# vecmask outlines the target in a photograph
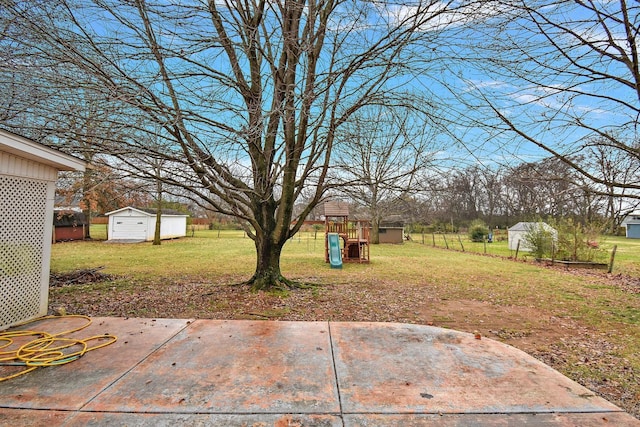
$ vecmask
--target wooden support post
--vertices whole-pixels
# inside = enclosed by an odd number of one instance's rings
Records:
[[[515,258],[517,260],[520,244],[520,240],[518,240],[516,249]]]
[[[443,238],[445,243],[446,249],[449,249],[449,247],[446,237],[445,233],[441,234],[443,235]]]
[[[610,259],[610,260],[608,268],[608,273],[612,273],[614,262],[615,256],[617,249],[617,245],[614,245]]]
[[[461,240],[460,234],[457,235],[462,251],[464,252],[465,250],[463,244]]]

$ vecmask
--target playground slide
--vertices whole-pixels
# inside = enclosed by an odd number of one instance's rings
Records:
[[[329,263],[330,261],[331,268],[342,268],[342,252],[340,246],[340,238],[339,234],[335,233],[329,233],[327,237],[328,239]]]

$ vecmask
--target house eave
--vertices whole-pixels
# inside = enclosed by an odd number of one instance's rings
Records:
[[[45,146],[29,139],[2,129],[0,129],[0,150],[15,156],[29,159],[54,168],[61,171],[85,171],[88,167],[87,162],[62,152]]]

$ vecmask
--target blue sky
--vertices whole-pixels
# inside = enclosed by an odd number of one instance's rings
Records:
[[[553,147],[580,142],[585,132],[566,120],[571,116],[580,117],[588,124],[599,128],[637,121],[630,110],[622,108],[616,99],[624,99],[637,108],[638,101],[633,92],[611,80],[579,83],[576,88],[599,96],[582,95],[569,100],[564,90],[577,82],[570,74],[552,73],[533,81],[526,79],[546,70],[533,62],[522,65],[522,74],[517,76],[506,66],[493,69],[486,59],[486,55],[507,55],[499,50],[490,51],[496,40],[503,42],[512,37],[539,50],[535,53],[543,65],[553,65],[553,53],[536,44],[541,41],[526,22],[515,20],[509,21],[499,34],[491,25],[509,12],[486,1],[461,8],[462,15],[448,11],[442,1],[432,3],[424,12],[437,17],[421,25],[416,35],[424,38],[423,43],[404,54],[400,59],[417,68],[396,75],[387,85],[398,92],[408,89],[428,95],[445,130],[438,141],[446,147],[441,153],[442,157],[464,165],[480,162],[501,165],[522,161],[535,161],[549,154],[505,130],[482,99],[485,95],[500,112],[534,136]],[[186,94],[184,100],[195,112],[208,110],[210,120],[239,129],[245,124],[234,107],[242,108],[242,102],[234,91],[218,83],[212,84],[203,73],[230,72],[228,61],[215,44],[198,52],[188,52],[188,38],[203,36],[200,46],[212,29],[211,20],[189,8],[165,6],[163,12],[180,10],[180,17],[156,19],[154,27],[158,38],[164,46],[193,59],[204,59],[205,69],[178,58],[166,61],[177,77],[173,83]],[[354,30],[353,37],[342,39],[344,52],[343,63],[348,62],[356,52],[368,43],[373,45],[380,30],[397,24],[415,11],[418,3],[402,2],[369,2],[366,14],[356,15],[352,3],[341,3],[331,24],[329,37],[344,37],[348,28]],[[109,14],[86,8],[78,16],[88,28],[119,41],[131,43],[128,47],[112,45],[111,49],[127,50],[133,55],[119,64],[135,75],[142,76],[142,82],[162,96],[167,89],[157,82],[157,65],[148,60],[140,61],[134,57],[134,33],[143,29],[139,24],[126,28],[111,19]],[[347,87],[351,95],[343,100],[345,104],[362,90],[373,68],[357,71]],[[560,10],[556,7],[549,7],[544,10],[546,16],[568,21],[588,17],[585,11]],[[603,40],[602,28],[588,25],[589,20],[570,26],[589,40]],[[114,10],[124,18],[135,16],[135,9],[119,6]],[[610,63],[603,63],[612,74],[624,75],[625,70]],[[621,40],[620,28],[612,25],[613,40]],[[447,2],[449,8],[461,7],[461,1]],[[202,5],[197,1],[180,1],[181,5]],[[605,1],[599,6],[613,8],[617,3]],[[268,24],[265,29],[278,32],[277,24]],[[264,99],[265,112],[271,101],[267,95]],[[611,99],[603,98],[602,94],[610,95]],[[193,74],[180,76],[183,71]]]

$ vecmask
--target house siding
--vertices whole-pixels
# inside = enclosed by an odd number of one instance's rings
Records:
[[[5,175],[44,181],[55,181],[57,178],[57,171],[55,168],[45,165],[11,154],[3,152],[0,152],[0,174]]]
[[[626,229],[626,237],[629,238],[636,239],[640,239],[640,223],[636,224],[627,224]]]
[[[46,314],[48,309],[48,301],[51,243],[53,231],[53,211],[56,179],[58,170],[84,170],[86,163],[22,137],[0,130],[0,223],[0,270],[0,330],[11,326]]]

